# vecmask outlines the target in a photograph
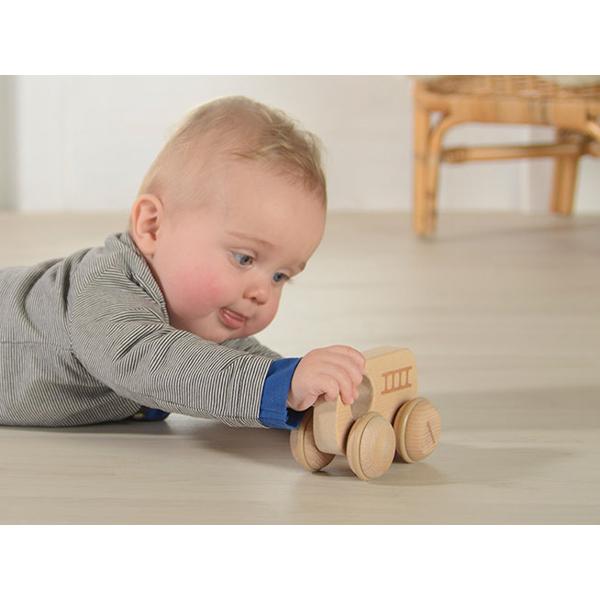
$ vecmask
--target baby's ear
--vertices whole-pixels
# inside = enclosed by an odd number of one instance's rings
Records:
[[[157,196],[150,194],[143,194],[137,198],[132,207],[130,216],[131,228],[131,234],[139,250],[146,256],[151,258],[154,254],[158,231],[162,224],[163,208],[162,202]]]

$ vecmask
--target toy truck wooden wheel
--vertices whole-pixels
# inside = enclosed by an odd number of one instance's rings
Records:
[[[291,431],[290,438],[290,446],[293,457],[302,467],[309,471],[314,472],[321,470],[332,461],[335,455],[322,452],[317,448],[314,437],[313,428],[313,409],[310,409],[305,415],[300,425],[297,429]]]
[[[404,462],[411,463],[422,460],[432,453],[439,441],[441,430],[441,419],[439,413],[432,403],[424,398],[416,398],[405,403],[399,408],[394,420],[393,427],[396,439],[396,450]]]
[[[394,431],[390,423],[382,416],[375,412],[368,412],[356,420],[349,432],[346,450],[347,459],[352,470],[360,479],[365,480],[374,479],[384,474],[393,462],[396,445]]]

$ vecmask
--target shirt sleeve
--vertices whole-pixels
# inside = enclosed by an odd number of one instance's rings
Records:
[[[91,375],[120,395],[144,406],[168,412],[217,419],[231,426],[264,427],[259,418],[263,388],[272,360],[266,357],[223,346],[170,326],[165,318],[164,309],[134,278],[116,268],[106,268],[101,272],[91,274],[73,290],[69,292],[67,320],[72,352],[74,356]]]
[[[283,358],[280,354],[263,345],[253,336],[249,336],[247,337],[234,339],[225,341],[220,345],[256,355],[266,357],[275,360]]]
[[[301,358],[286,358],[273,361],[268,371],[263,390],[259,418],[262,424],[268,427],[283,429],[296,429],[300,424],[306,411],[297,411],[287,407],[287,400],[293,374]]]

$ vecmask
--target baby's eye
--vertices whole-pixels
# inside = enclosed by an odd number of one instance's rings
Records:
[[[290,280],[290,277],[283,273],[279,272],[274,275],[274,279],[276,283],[278,283],[288,281]],[[282,278],[277,278],[278,275],[282,276],[280,277]]]
[[[239,264],[243,266],[247,266],[251,264],[254,259],[250,256],[245,254],[233,252],[234,253],[232,253],[235,259]],[[238,260],[237,256],[241,258],[241,260]]]

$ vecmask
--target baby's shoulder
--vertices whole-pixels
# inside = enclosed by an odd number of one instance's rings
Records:
[[[104,297],[109,296],[129,296],[134,300],[140,301],[144,298],[158,304],[166,311],[166,307],[162,293],[145,259],[139,252],[127,232],[110,234],[102,246],[89,249],[78,266],[77,272],[73,274],[71,290],[73,294],[79,296],[83,295]]]

